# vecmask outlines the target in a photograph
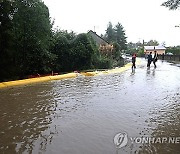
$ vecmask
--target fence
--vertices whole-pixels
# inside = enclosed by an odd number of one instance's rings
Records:
[[[176,61],[180,61],[180,55],[158,55],[158,58],[162,60]]]

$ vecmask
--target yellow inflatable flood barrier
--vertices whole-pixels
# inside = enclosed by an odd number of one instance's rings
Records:
[[[18,80],[14,81],[4,82],[0,83],[0,88],[5,88],[14,86],[23,85],[30,84],[34,83],[47,81],[54,80],[58,80],[70,78],[74,78],[77,77],[77,73],[70,73],[66,74],[53,76],[40,77],[28,79]]]
[[[95,72],[82,72],[79,74],[86,76],[94,76],[98,74]]]
[[[89,72],[85,72],[79,73],[85,76],[93,76],[106,74],[119,73],[123,72],[129,69],[132,65],[133,64],[130,63],[126,64],[126,65],[122,67],[109,70],[103,71]],[[141,63],[139,61],[138,60],[137,64]]]

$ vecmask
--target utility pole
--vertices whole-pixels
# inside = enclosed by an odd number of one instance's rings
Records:
[[[143,38],[143,53],[144,51],[144,43],[145,43]]]

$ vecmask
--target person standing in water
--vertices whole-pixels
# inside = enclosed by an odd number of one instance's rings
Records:
[[[136,67],[135,63],[136,61],[136,54],[135,52],[132,56],[132,69],[135,69]]]
[[[152,61],[152,52],[150,52],[147,58],[148,60],[147,67],[150,68],[150,65]]]
[[[154,51],[154,55],[153,62],[155,69],[157,67],[156,65],[157,59],[158,61],[158,56],[157,51]]]

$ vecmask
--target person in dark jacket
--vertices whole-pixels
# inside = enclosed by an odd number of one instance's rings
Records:
[[[132,69],[135,69],[136,67],[135,63],[136,61],[136,56],[135,52],[132,56]]]
[[[150,52],[147,58],[148,60],[147,67],[150,67],[150,65],[152,61],[152,52]]]
[[[154,51],[154,55],[153,62],[155,69],[157,67],[156,65],[157,59],[158,61],[158,56],[157,51]]]
[[[164,60],[164,52],[162,55],[162,60]]]

